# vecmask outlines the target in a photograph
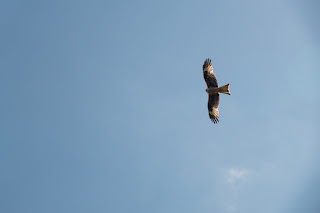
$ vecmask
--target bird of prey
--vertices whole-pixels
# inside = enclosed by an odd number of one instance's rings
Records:
[[[206,59],[203,65],[203,70],[204,78],[206,82],[208,88],[206,90],[209,96],[208,103],[208,108],[209,116],[211,120],[215,124],[219,122],[219,113],[218,109],[219,105],[219,93],[223,93],[226,94],[231,95],[229,89],[229,84],[226,85],[221,87],[218,87],[218,83],[216,78],[213,72],[213,69],[212,64],[210,58]]]

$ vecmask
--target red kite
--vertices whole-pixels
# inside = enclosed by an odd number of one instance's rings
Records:
[[[206,59],[203,65],[203,70],[204,78],[206,82],[208,88],[206,90],[209,96],[208,102],[208,106],[209,116],[212,122],[217,123],[219,122],[219,113],[218,109],[219,105],[219,93],[223,93],[226,94],[231,95],[229,89],[229,84],[226,85],[221,87],[218,87],[218,83],[216,78],[213,72],[213,69],[212,64],[210,59]]]

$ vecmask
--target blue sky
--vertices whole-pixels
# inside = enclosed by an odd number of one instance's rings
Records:
[[[136,212],[143,213],[198,212],[245,213],[249,212],[270,213],[316,213],[320,212],[319,159],[318,154],[320,138],[319,107],[320,49],[319,2],[297,0],[241,1],[55,1],[1,1],[0,6],[0,57],[0,118],[0,212],[14,213],[97,212]],[[214,70],[220,85],[230,83],[231,96],[220,95],[220,124],[214,125],[208,117],[206,88],[202,72],[202,64],[207,57],[212,58]]]

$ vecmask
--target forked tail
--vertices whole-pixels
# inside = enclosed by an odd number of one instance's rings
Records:
[[[226,94],[231,95],[229,89],[229,84],[226,85],[218,88],[219,92],[219,93],[223,93]]]

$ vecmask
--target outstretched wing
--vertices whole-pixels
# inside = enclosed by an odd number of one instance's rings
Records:
[[[203,65],[203,70],[204,78],[206,82],[208,88],[211,87],[218,87],[218,83],[216,78],[213,72],[213,68],[212,66],[211,59],[207,58],[209,59],[206,59]]]
[[[208,106],[208,108],[209,116],[212,122],[217,123],[219,122],[219,113],[218,109],[219,105],[219,95],[218,93],[216,94],[209,95]]]

